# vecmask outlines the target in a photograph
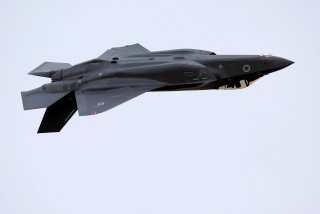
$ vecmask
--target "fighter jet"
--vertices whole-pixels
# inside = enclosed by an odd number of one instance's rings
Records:
[[[37,133],[59,132],[71,118],[78,109],[79,116],[95,115],[106,111],[146,92],[219,89],[239,89],[247,87],[263,76],[279,70],[291,65],[292,61],[282,58],[269,55],[218,55],[210,51],[190,49],[182,49],[151,52],[139,44],[109,49],[99,57],[73,66],[67,63],[45,62],[28,74],[37,76],[51,78],[51,82],[33,90],[21,92],[24,110],[47,108]]]

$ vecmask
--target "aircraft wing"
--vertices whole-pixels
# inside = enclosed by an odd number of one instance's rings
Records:
[[[124,87],[99,91],[75,91],[76,100],[80,116],[90,115],[94,115],[106,111],[123,103],[155,88],[155,86],[145,86],[141,87]]]
[[[99,59],[107,60],[111,60],[114,57],[118,57],[120,58],[129,56],[134,55],[147,53],[151,52],[139,44],[133,44],[135,45],[130,45],[122,47],[113,48],[108,50],[99,57]]]

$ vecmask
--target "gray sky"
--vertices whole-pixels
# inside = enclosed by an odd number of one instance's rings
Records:
[[[320,24],[319,1],[281,1],[277,0],[261,1],[215,1],[209,0],[185,1],[162,0],[157,2],[144,0],[126,1],[64,1],[32,0],[26,1],[2,0],[0,10],[1,105],[0,176],[0,214],[54,214],[75,213],[146,214],[243,213],[248,214],[299,213],[320,214],[320,125],[319,78]],[[153,51],[180,48],[193,48],[210,50],[220,54],[255,54],[268,53],[294,60],[295,64],[281,71],[265,77],[247,89],[235,91],[222,91],[147,93],[116,108],[97,116],[85,117],[74,116],[60,134],[35,134],[45,110],[23,111],[20,92],[32,89],[46,83],[49,79],[30,76],[26,74],[44,61],[68,62],[74,64],[97,57],[107,49],[138,42]]]

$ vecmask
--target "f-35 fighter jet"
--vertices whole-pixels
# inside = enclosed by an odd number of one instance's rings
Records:
[[[119,105],[146,92],[157,91],[205,90],[210,89],[238,89],[250,86],[255,81],[263,76],[291,65],[293,62],[282,58],[269,55],[218,55],[209,51],[185,49],[151,52],[138,44],[109,49],[98,58],[72,66],[67,63],[45,62],[28,74],[50,78],[52,82],[30,91],[21,92],[24,110],[47,108],[37,133],[59,132],[78,109],[79,116],[93,115],[101,113]]]

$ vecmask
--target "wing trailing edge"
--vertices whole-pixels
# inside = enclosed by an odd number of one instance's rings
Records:
[[[80,116],[95,115],[111,109],[138,96],[155,88],[155,86],[145,86],[143,87],[124,87],[99,91],[76,91],[75,95]]]

